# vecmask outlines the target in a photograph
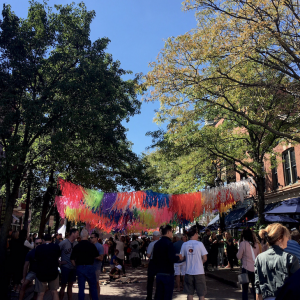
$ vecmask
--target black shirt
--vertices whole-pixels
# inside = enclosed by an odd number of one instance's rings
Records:
[[[95,245],[87,240],[83,240],[78,243],[78,244],[74,246],[70,259],[71,260],[75,260],[76,265],[93,265],[94,263],[94,259],[99,256],[99,254]]]
[[[164,236],[161,239],[155,243],[153,251],[153,259],[152,259],[155,267],[156,273],[161,273],[173,275],[174,273],[174,263],[178,262],[179,258],[180,257],[176,256],[176,251],[174,246],[172,242],[168,237]]]
[[[36,262],[37,264],[37,268],[36,275],[39,281],[44,282],[48,282],[56,279],[58,275],[58,270],[59,264],[58,260],[60,256],[60,249],[58,245],[51,243],[47,243],[49,244],[44,244],[40,245],[36,248],[35,255]]]

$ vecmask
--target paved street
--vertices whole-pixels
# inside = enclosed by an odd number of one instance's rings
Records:
[[[146,299],[146,295],[147,269],[140,267],[134,271],[130,266],[126,266],[127,278],[139,280],[137,282],[124,284],[120,282],[115,282],[107,284],[101,284],[101,300],[126,300],[131,299],[142,300]],[[206,277],[208,292],[206,298],[208,300],[240,300],[242,296],[241,294],[241,290],[228,285],[210,277]],[[178,300],[186,300],[186,295],[182,292],[178,293],[174,292],[173,299]],[[31,287],[24,300],[31,300],[33,295],[33,287]],[[73,286],[73,300],[78,300],[78,288]],[[108,273],[103,273],[100,277],[100,282],[104,282],[109,278]],[[52,300],[51,294],[47,291],[43,300]],[[18,294],[13,293],[9,299],[18,300]],[[88,285],[87,283],[85,293],[86,295],[85,300],[90,300],[88,293]],[[64,300],[68,300],[66,293],[64,299]],[[249,299],[253,298],[249,293]],[[109,270],[109,266],[105,269]],[[195,295],[195,299],[199,298]],[[155,292],[155,286],[154,290],[153,297]]]
[[[132,299],[146,299],[146,268],[139,268],[134,271],[128,267],[127,270],[127,277],[134,279],[134,278],[138,279],[139,283],[134,283],[124,284],[117,282],[112,283],[105,285],[101,285],[101,300],[116,300],[123,299],[121,300]],[[214,279],[206,277],[207,281],[208,293],[206,299],[211,300],[219,299],[220,300],[231,300],[241,299],[241,290],[236,289],[220,282]],[[180,300],[186,300],[186,295],[182,292],[173,294],[173,299]],[[77,300],[78,290],[77,288],[74,288],[74,295],[73,300]],[[108,274],[101,274],[101,280],[104,280],[108,278]],[[86,285],[86,295],[85,299],[89,300],[88,294],[88,285]],[[64,300],[68,300],[66,294]],[[195,294],[195,299],[199,298]],[[47,300],[52,299],[49,297],[47,297]]]

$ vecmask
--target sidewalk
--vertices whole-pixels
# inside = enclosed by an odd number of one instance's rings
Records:
[[[238,274],[240,274],[240,267],[234,267],[232,271],[230,269],[222,268],[217,269],[219,270],[211,271],[207,272],[206,275],[207,276],[211,278],[215,279],[221,282],[229,285],[236,288],[240,288],[240,284],[238,282]]]

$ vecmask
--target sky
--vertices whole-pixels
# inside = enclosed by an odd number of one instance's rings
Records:
[[[164,46],[164,42],[168,37],[182,35],[196,26],[196,21],[194,17],[194,12],[182,12],[182,0],[84,0],[88,10],[93,10],[97,13],[91,25],[91,40],[94,41],[98,38],[107,37],[112,41],[108,47],[107,52],[113,55],[114,60],[120,60],[122,69],[131,70],[133,74],[140,73],[145,74],[150,71],[149,63],[155,60],[159,52]],[[149,103],[143,102],[141,109],[141,114],[132,117],[129,123],[123,124],[128,128],[127,137],[133,144],[133,151],[139,154],[146,151],[146,147],[151,146],[151,138],[144,135],[149,131],[156,131],[159,127],[154,122],[155,112],[159,107],[159,103]],[[28,10],[29,4],[27,0],[11,0],[3,2],[11,5],[13,10],[18,17],[26,18]],[[55,4],[71,4],[72,0],[48,0],[49,7]],[[73,1],[77,4],[81,1]]]

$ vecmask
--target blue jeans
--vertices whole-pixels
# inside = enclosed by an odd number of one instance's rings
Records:
[[[249,283],[244,284],[242,284],[242,300],[248,300],[248,292],[249,284],[250,282],[252,286],[252,292],[254,299],[255,300],[256,298],[255,294],[254,285],[255,277],[254,272],[248,271],[246,269],[242,268],[242,273],[248,273],[249,281]]]
[[[85,282],[87,281],[89,285],[90,292],[92,299],[93,300],[98,300],[97,285],[97,283],[95,271],[95,267],[92,265],[78,265],[76,269],[77,274],[78,278],[78,284],[79,290],[78,299],[80,300],[84,300],[85,296],[84,292],[85,288]]]
[[[165,274],[159,273],[157,273],[156,278],[156,287],[155,300],[171,300],[172,298],[174,286],[174,275]]]

